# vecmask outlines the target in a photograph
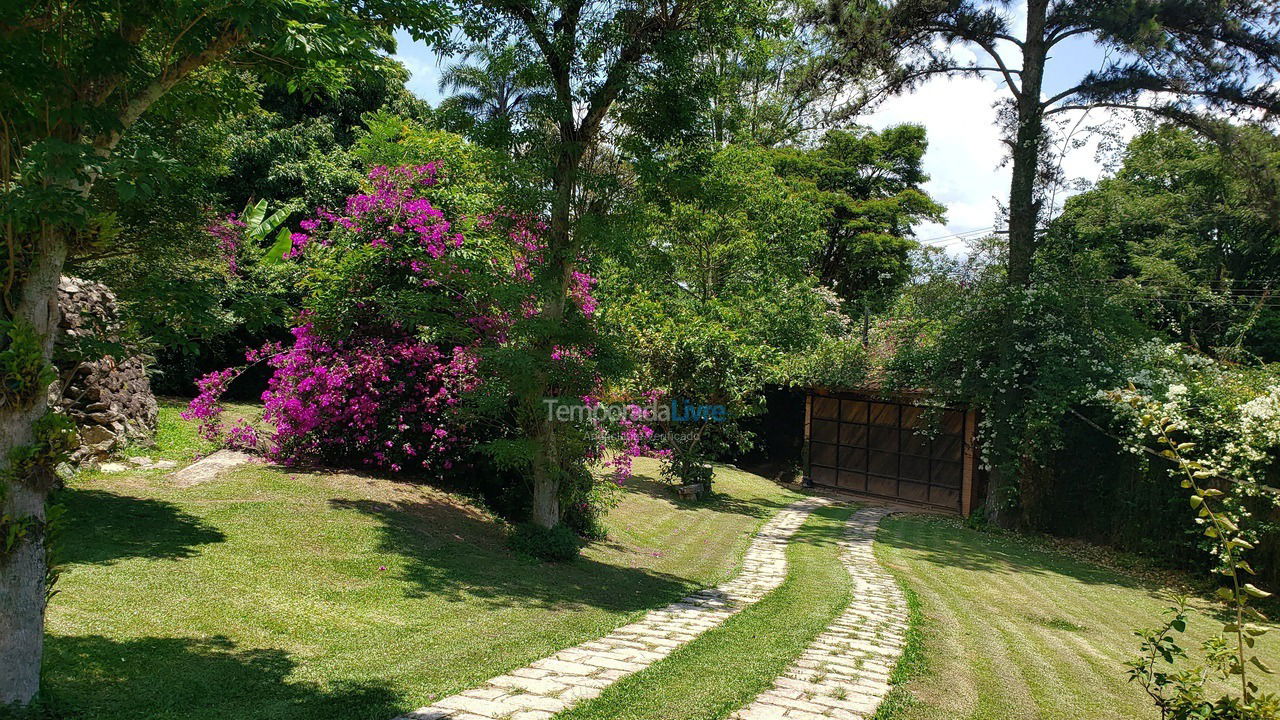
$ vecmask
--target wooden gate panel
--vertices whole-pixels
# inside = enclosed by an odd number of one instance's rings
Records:
[[[972,413],[957,408],[928,408],[900,398],[875,397],[850,393],[838,394],[810,393],[806,423],[808,446],[808,474],[813,484],[967,513],[972,504],[973,454],[970,450],[975,430]]]

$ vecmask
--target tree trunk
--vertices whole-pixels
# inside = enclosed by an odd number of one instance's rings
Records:
[[[6,555],[0,553],[0,705],[29,704],[38,691],[43,643],[43,628],[46,585],[46,557],[42,527],[29,533]],[[66,243],[46,230],[36,245],[36,257],[20,290],[15,319],[29,323],[43,340],[43,350],[46,361],[50,359],[59,318],[57,287],[66,255]],[[47,394],[42,388],[28,407],[0,407],[0,472],[7,471],[9,450],[33,442],[33,423],[47,410]],[[44,521],[47,490],[43,483],[29,483],[27,478],[17,478],[4,489],[0,514],[14,521]]]
[[[554,422],[552,418],[546,417],[539,420],[536,455],[533,470],[533,483],[534,487],[531,520],[534,524],[548,528],[555,527],[559,522],[560,509],[559,492],[559,477],[555,447]]]
[[[1008,281],[1012,287],[1025,287],[1030,280],[1040,206],[1035,197],[1041,147],[1043,140],[1044,110],[1041,97],[1046,53],[1044,38],[1047,0],[1029,0],[1026,38],[1023,50],[1022,82],[1020,95],[1015,99],[1017,125],[1013,137],[1009,219]]]
[[[571,119],[560,125],[560,149],[552,184],[553,196],[547,244],[548,277],[555,283],[549,290],[549,295],[543,307],[543,317],[551,323],[559,323],[564,315],[576,251],[572,229],[572,202],[585,143]],[[532,471],[533,495],[531,522],[550,529],[560,523],[560,461],[556,448],[556,420],[545,413],[545,407],[542,401],[549,389],[545,373],[540,373],[526,401],[527,411],[534,413],[529,434],[535,440],[536,448]],[[542,349],[550,356],[552,342]]]
[[[1010,527],[1018,522],[1018,473],[1025,450],[1009,432],[1025,399],[1024,389],[1013,375],[1017,362],[1017,348],[1023,339],[1017,317],[1023,312],[1022,291],[1031,281],[1040,207],[1036,197],[1040,153],[1043,142],[1044,111],[1041,96],[1046,55],[1044,32],[1049,0],[1027,0],[1027,29],[1024,43],[1020,93],[1015,99],[1017,125],[1014,129],[1008,227],[1007,281],[1009,290],[999,360],[999,377],[1010,383],[1003,392],[996,395],[990,409],[992,425],[997,429],[989,452],[993,459],[986,508],[988,520],[999,526]]]

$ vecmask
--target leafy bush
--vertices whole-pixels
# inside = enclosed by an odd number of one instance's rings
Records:
[[[547,288],[541,273],[548,262],[541,235],[547,228],[537,216],[508,209],[477,213],[475,208],[492,201],[490,180],[473,189],[467,177],[478,172],[474,163],[461,165],[466,172],[449,174],[436,161],[408,166],[371,168],[364,191],[348,197],[340,211],[321,208],[289,237],[281,261],[300,269],[303,308],[290,344],[268,344],[245,358],[271,367],[262,424],[221,425],[219,399],[244,366],[205,375],[185,417],[200,420],[205,436],[263,452],[277,461],[361,464],[393,472],[415,470],[441,473],[465,459],[467,467],[484,467],[506,482],[524,484],[540,462],[553,464],[564,522],[584,534],[600,534],[598,518],[614,500],[589,465],[604,458],[602,426],[580,421],[557,423],[551,440],[532,432],[546,408],[527,401],[527,385],[541,375],[550,394],[597,403],[604,378],[614,373],[618,355],[593,332],[594,278],[582,270],[573,273],[562,305],[540,301]],[[524,496],[504,491],[488,479],[474,483],[488,495],[509,500]],[[630,445],[611,459],[619,469],[628,465]],[[549,307],[557,318],[553,324],[543,316]],[[468,148],[443,142],[455,154]],[[557,339],[548,352],[545,342],[549,333]],[[465,457],[475,451],[486,458]]]
[[[797,354],[844,330],[848,321],[839,313],[839,297],[819,285],[807,263],[824,246],[823,213],[810,196],[798,191],[776,172],[766,151],[733,145],[712,152],[683,154],[655,169],[639,232],[644,234],[643,251],[615,265],[608,322],[626,339],[635,367],[624,388],[635,398],[653,390],[675,405],[671,421],[654,418],[652,444],[663,451],[663,478],[679,484],[701,484],[709,492],[712,459],[749,450],[756,439],[743,422],[765,412],[765,391],[789,354]],[[685,406],[720,407],[720,418],[689,417],[679,409]]]
[[[329,342],[317,337],[309,324],[295,329],[295,346],[268,361],[275,370],[264,397],[264,420],[275,425],[273,455],[287,461],[314,459],[343,464],[359,462],[395,472],[407,467],[450,469],[463,433],[456,408],[464,394],[477,386],[476,357],[460,346],[450,351],[410,338],[365,338]]]
[[[388,297],[372,295],[374,285],[388,294],[411,289],[441,307],[451,299],[439,287],[461,271],[443,256],[462,245],[462,237],[418,189],[435,184],[434,165],[409,168],[376,168],[370,173],[371,191],[349,197],[343,215],[320,209],[317,218],[302,222],[303,232],[293,233],[283,256],[305,261],[315,271],[331,273],[335,281],[343,269],[341,288],[357,299],[364,293],[369,300],[324,307],[329,333],[323,333],[309,320],[293,330],[292,346],[270,344],[247,355],[249,363],[264,361],[274,370],[265,393],[263,420],[271,425],[270,440],[260,437],[260,428],[244,422],[228,428],[219,423],[221,396],[243,367],[214,372],[199,380],[200,393],[183,416],[201,421],[202,434],[211,439],[223,436],[229,445],[258,449],[281,462],[319,461],[370,465],[392,471],[413,467],[449,469],[453,461],[461,424],[457,411],[463,395],[477,388],[477,356],[457,341],[440,344],[423,342],[380,309]]]
[[[538,559],[554,562],[564,562],[572,560],[578,556],[581,546],[580,538],[566,525],[558,525],[552,528],[546,528],[530,523],[519,523],[513,527],[508,539],[509,546],[515,550]]]
[[[1255,572],[1243,554],[1253,549],[1252,534],[1240,529],[1238,513],[1234,518],[1221,484],[1251,482],[1233,478],[1228,467],[1219,464],[1221,458],[1201,450],[1195,440],[1211,433],[1200,432],[1165,413],[1167,404],[1146,396],[1132,385],[1127,389],[1106,393],[1109,401],[1135,415],[1137,427],[1160,448],[1159,455],[1171,463],[1169,471],[1189,493],[1190,505],[1218,560],[1217,573],[1225,580],[1216,593],[1229,617],[1217,635],[1204,642],[1204,664],[1184,670],[1187,653],[1176,643],[1175,634],[1185,631],[1188,611],[1185,599],[1179,599],[1162,627],[1137,632],[1142,639],[1141,656],[1128,664],[1130,679],[1139,682],[1165,718],[1247,718],[1264,720],[1277,717],[1280,699],[1271,694],[1262,694],[1250,675],[1256,670],[1269,675],[1273,671],[1258,657],[1251,654],[1258,638],[1266,633],[1268,619],[1249,603],[1272,595],[1247,581]],[[1239,682],[1240,695],[1209,700],[1207,683],[1212,679],[1232,685]]]

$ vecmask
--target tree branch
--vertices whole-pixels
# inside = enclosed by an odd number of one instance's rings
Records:
[[[571,109],[573,101],[571,89],[568,83],[568,66],[546,29],[533,12],[532,8],[516,0],[506,0],[496,3],[498,8],[513,15],[524,25],[545,59],[552,77],[554,87],[558,100]]]
[[[1016,99],[1020,99],[1022,95],[1022,89],[1013,80],[1012,74],[1003,59],[995,49],[993,44],[986,40],[974,39],[973,42],[983,49],[996,63],[1004,77],[1011,92]]]
[[[591,93],[588,103],[588,109],[579,128],[580,136],[585,139],[592,136],[599,128],[611,105],[621,93],[627,73],[652,49],[653,41],[663,28],[663,23],[653,16],[641,22],[606,73],[604,81]]]
[[[232,50],[246,38],[244,31],[233,27],[228,27],[201,51],[185,56],[166,68],[121,108],[117,118],[119,126],[96,137],[93,143],[96,150],[101,153],[109,152],[118,144],[124,132],[136,122],[146,110],[177,84],[196,70],[217,60]]]

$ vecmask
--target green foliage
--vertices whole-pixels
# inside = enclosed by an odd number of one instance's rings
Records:
[[[0,557],[6,556],[10,553],[20,544],[24,542],[34,533],[39,531],[42,526],[41,520],[33,516],[14,517],[6,513],[0,516]]]
[[[1025,289],[1009,289],[999,264],[977,253],[963,262],[941,261],[896,299],[886,318],[872,332],[870,354],[871,378],[889,389],[927,388],[940,402],[968,404],[980,411],[981,464],[1020,479],[986,501],[1006,511],[1020,507],[1023,482],[1031,489],[1037,478],[1023,470],[1044,464],[1062,443],[1062,419],[1072,408],[1091,401],[1099,390],[1114,387],[1142,367],[1149,354],[1140,350],[1151,333],[1132,317],[1132,299],[1121,292],[1099,294],[1087,280],[1101,271],[1084,261],[1066,271],[1038,271],[1033,285]],[[998,413],[1004,397],[1017,391],[1023,399],[1017,405]]]
[[[770,147],[808,144],[820,129],[841,124],[852,112],[844,78],[831,71],[823,30],[808,21],[816,4],[764,1],[748,8],[733,19],[741,25],[736,35],[722,40],[715,53],[690,44],[665,49],[663,63],[640,68],[628,98],[623,102],[619,117],[632,133],[625,146],[641,165],[659,148],[688,144],[735,145]]]
[[[1213,542],[1219,561],[1218,571],[1228,582],[1217,590],[1217,597],[1224,602],[1232,619],[1223,625],[1222,635],[1205,643],[1206,666],[1170,674],[1156,670],[1157,659],[1175,667],[1187,655],[1172,638],[1171,633],[1186,631],[1186,604],[1184,600],[1170,611],[1170,620],[1160,629],[1138,633],[1143,638],[1142,657],[1130,664],[1131,678],[1139,680],[1165,717],[1280,718],[1280,698],[1258,694],[1258,686],[1248,678],[1254,670],[1269,674],[1273,671],[1251,652],[1258,638],[1267,632],[1267,618],[1248,603],[1271,596],[1245,579],[1256,572],[1241,555],[1254,547],[1221,502],[1225,492],[1214,486],[1222,483],[1213,466],[1192,458],[1198,443],[1184,439],[1189,436],[1184,427],[1164,413],[1164,404],[1147,398],[1131,385],[1128,390],[1110,392],[1107,397],[1118,406],[1126,406],[1138,417],[1138,422],[1158,443],[1160,456],[1171,462],[1182,487],[1190,492],[1189,502],[1206,537]],[[1204,684],[1211,674],[1222,680],[1238,680],[1241,695],[1212,702],[1206,701]]]
[[[520,174],[506,155],[471,142],[458,133],[434,128],[419,120],[386,112],[365,115],[366,129],[361,133],[351,151],[363,166],[394,166],[438,162],[441,182],[432,200],[449,215],[474,217],[492,211],[499,205],[512,200],[522,182]]]
[[[53,470],[75,446],[77,439],[77,430],[73,421],[65,415],[52,411],[48,411],[33,423],[33,443],[11,447],[8,452],[6,466],[0,474],[0,482],[19,482],[47,490],[55,484],[55,476]]]
[[[731,146],[712,152],[690,147],[657,172],[646,186],[651,197],[647,226],[652,241],[638,250],[634,261],[647,265],[641,270],[650,276],[665,272],[669,279],[656,291],[665,294],[683,293],[689,300],[705,305],[720,297],[757,297],[784,291],[791,285],[809,282],[805,262],[822,246],[821,211],[778,179],[766,152],[746,147]]]
[[[21,230],[42,222],[84,226],[85,193],[95,179],[123,177],[128,164],[112,154],[125,133],[155,102],[197,70],[232,60],[254,65],[261,78],[291,88],[338,88],[385,65],[383,53],[393,50],[388,26],[399,23],[420,39],[440,31],[447,20],[439,4],[383,2],[358,10],[330,0],[274,0],[262,3],[235,3],[210,9],[179,2],[150,3],[146,7],[108,2],[54,3],[44,6],[12,6],[3,17],[6,39],[0,55],[0,102],[9,125],[4,152],[14,161],[4,166],[18,182],[5,190],[6,205]],[[193,96],[185,113],[196,118],[218,99]],[[41,214],[27,211],[45,205]]]
[[[776,151],[773,161],[781,176],[798,184],[807,201],[822,209],[824,230],[828,238],[810,260],[813,273],[847,303],[867,303],[879,310],[908,279],[911,273],[910,252],[917,245],[912,237],[912,226],[925,221],[941,222],[945,210],[920,188],[928,179],[921,167],[927,144],[923,127],[915,125],[899,125],[877,132],[861,128],[828,131],[814,149],[787,148]]]
[[[778,382],[797,388],[823,387],[834,389],[862,388],[870,383],[868,351],[859,339],[849,336],[838,337],[822,337],[814,347],[787,355],[777,364],[774,374]]]
[[[1028,2],[1018,20],[1002,4],[976,0],[904,0],[868,2],[835,1],[829,4],[826,15],[841,63],[853,78],[877,80],[860,84],[864,102],[872,103],[885,94],[914,89],[935,75],[978,76],[999,81],[1006,93],[1000,116],[1004,141],[1010,149],[1012,178],[1008,206],[1008,280],[1019,288],[1030,284],[1040,224],[1053,208],[1053,196],[1062,183],[1061,152],[1071,146],[1071,113],[1099,108],[1122,108],[1162,117],[1225,137],[1230,118],[1266,117],[1280,108],[1280,96],[1268,80],[1280,55],[1280,38],[1272,2],[1251,0],[1226,4],[1211,2]],[[1100,68],[1056,70],[1060,42],[1084,37],[1106,49]],[[1045,93],[1045,77],[1054,78],[1054,94]],[[1001,415],[1014,411],[1002,405]]]
[[[1172,344],[1147,355],[1146,370],[1132,379],[1145,404],[1141,411],[1108,398],[1104,406],[1113,410],[1122,440],[1131,447],[1144,445],[1150,438],[1151,421],[1146,416],[1171,418],[1180,428],[1181,441],[1196,444],[1195,462],[1213,477],[1218,507],[1214,510],[1241,527],[1246,540],[1261,549],[1253,554],[1260,573],[1273,580],[1279,571],[1268,559],[1280,537],[1272,514],[1280,500],[1276,492],[1277,431],[1280,426],[1280,374],[1274,366],[1250,367],[1221,364]],[[1220,563],[1224,561],[1220,543],[1201,532],[1198,521],[1189,540]],[[1169,460],[1151,459],[1156,471],[1162,471]]]
[[[72,273],[103,282],[115,290],[134,345],[157,356],[155,387],[164,393],[189,394],[191,377],[239,362],[244,347],[282,336],[299,303],[297,269],[278,261],[288,249],[297,221],[321,205],[331,205],[360,186],[365,162],[353,153],[355,142],[366,134],[363,117],[382,109],[424,117],[427,111],[404,90],[405,69],[388,60],[361,76],[353,85],[304,97],[264,84],[251,70],[213,71],[162,99],[120,144],[122,153],[153,153],[169,160],[152,174],[155,193],[117,204],[104,185],[97,194],[119,214],[120,233],[112,242],[89,249],[72,258]],[[235,272],[228,267],[227,251],[206,231],[211,222],[243,207],[240,220],[257,220],[249,210],[262,207],[264,225],[245,228]],[[221,99],[204,114],[185,112],[193,94]]]
[[[519,523],[513,527],[508,539],[508,544],[512,549],[538,559],[553,562],[567,562],[576,559],[581,549],[581,541],[573,530],[564,525],[547,528],[531,523]]]
[[[669,163],[646,186],[648,200],[641,214],[645,243],[610,266],[605,278],[606,322],[628,349],[636,368],[623,385],[632,397],[657,390],[666,403],[725,406],[728,421],[669,422],[662,425],[662,446],[671,452],[665,474],[676,482],[709,484],[709,459],[724,453],[747,449],[754,439],[739,422],[764,411],[764,388],[777,377],[776,367],[789,355],[816,344],[846,327],[835,298],[811,277],[806,262],[823,243],[820,212],[775,173],[765,150],[731,146],[713,152],[694,149]]]
[[[369,113],[386,112],[416,118],[426,117],[429,111],[403,87],[408,74],[404,67],[387,59],[354,83],[335,90],[304,97],[267,86],[258,91],[254,108],[229,118],[222,128],[227,155],[226,168],[215,184],[231,209],[263,198],[279,209],[287,209],[293,220],[355,192],[361,182],[365,165],[351,150],[365,131],[365,118]]]
[[[23,409],[28,407],[42,394],[46,392],[49,386],[57,377],[56,371],[49,363],[44,354],[44,342],[31,325],[22,320],[0,320],[0,400],[0,407]]]
[[[369,107],[342,101],[378,86],[404,97],[404,71],[384,56],[391,48],[390,26],[398,23],[420,40],[440,31],[447,20],[439,4],[412,2],[379,2],[358,9],[340,2],[273,0],[205,8],[183,3],[56,2],[12,7],[0,12],[5,37],[0,74],[0,108],[7,124],[2,152],[7,244],[16,263],[6,264],[6,288],[17,292],[29,264],[65,241],[73,273],[104,281],[117,291],[132,333],[162,349],[162,365],[180,380],[160,386],[181,390],[199,351],[214,356],[249,339],[230,335],[279,325],[283,301],[280,285],[260,276],[245,284],[228,277],[203,229],[213,215],[264,198],[279,207],[309,191],[313,200],[329,189],[352,185],[353,163],[334,147],[349,140],[349,129]],[[333,115],[309,124],[288,117],[293,90],[308,92],[310,106]],[[261,176],[254,174],[253,147],[270,149]],[[264,87],[277,88],[270,107],[257,107]],[[291,194],[286,187],[288,176],[297,180]]]
[[[1126,662],[1130,681],[1139,683],[1166,720],[1273,720],[1280,717],[1280,699],[1271,693],[1241,698],[1225,695],[1212,700],[1208,684],[1212,681],[1232,681],[1237,674],[1249,686],[1242,673],[1237,672],[1237,657],[1222,636],[1212,637],[1204,642],[1201,649],[1204,659],[1202,663],[1189,666],[1190,656],[1177,638],[1187,630],[1190,610],[1185,597],[1178,597],[1175,604],[1167,609],[1165,622],[1154,628],[1138,630],[1133,633],[1141,639],[1139,656]]]
[[[1264,292],[1280,281],[1280,260],[1273,251],[1280,238],[1280,225],[1254,193],[1256,179],[1237,163],[1232,153],[1185,130],[1166,125],[1133,138],[1123,155],[1123,164],[1115,176],[1101,181],[1094,189],[1071,198],[1052,228],[1052,237],[1042,255],[1046,261],[1056,265],[1088,253],[1110,269],[1105,282],[1126,284],[1152,301],[1140,311],[1144,321],[1184,343],[1229,359],[1242,360],[1240,350],[1265,353],[1264,360],[1278,359],[1272,352],[1277,341],[1271,329],[1276,312]],[[1236,143],[1250,146],[1259,154],[1280,157],[1280,146],[1274,136],[1256,131],[1242,131]]]

